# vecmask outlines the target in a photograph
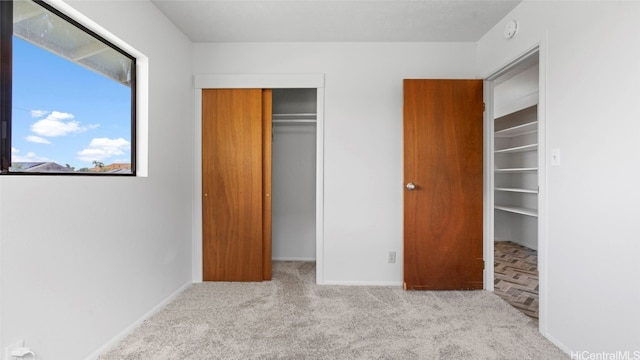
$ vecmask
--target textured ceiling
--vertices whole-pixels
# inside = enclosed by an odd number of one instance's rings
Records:
[[[151,0],[155,5],[182,31],[194,42],[476,42],[522,0],[302,0]]]

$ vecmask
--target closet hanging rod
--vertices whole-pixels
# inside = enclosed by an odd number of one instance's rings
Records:
[[[300,119],[315,119],[317,115],[316,113],[276,113],[272,114],[272,116],[275,120],[276,118],[283,119],[293,119],[291,118]]]
[[[316,123],[316,120],[314,119],[275,119],[271,121],[274,123],[287,123],[291,124],[298,123]]]

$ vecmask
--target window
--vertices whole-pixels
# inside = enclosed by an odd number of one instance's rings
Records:
[[[135,175],[135,58],[40,0],[0,1],[0,117],[2,128],[0,152],[2,174],[129,175]]]

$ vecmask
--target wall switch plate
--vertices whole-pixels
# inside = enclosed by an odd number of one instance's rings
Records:
[[[19,348],[24,347],[25,342],[23,341],[25,340],[21,340],[5,348],[5,355],[4,359],[8,360],[12,360],[16,358],[14,356],[13,359],[10,355],[11,351]]]
[[[396,252],[394,251],[389,251],[388,256],[388,263],[396,263]]]
[[[551,151],[551,165],[554,166],[560,166],[560,149],[556,148]]]

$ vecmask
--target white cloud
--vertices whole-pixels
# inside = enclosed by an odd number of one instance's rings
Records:
[[[25,138],[25,139],[30,142],[44,144],[51,144],[49,143],[51,142],[46,139],[38,136],[32,135],[30,135]]]
[[[73,120],[74,116],[73,114],[53,111],[45,118],[37,121],[30,126],[31,131],[41,136],[50,137],[63,136],[72,133],[78,133],[86,131],[88,128],[80,125],[80,122]]]
[[[30,112],[32,117],[34,118],[38,118],[48,114],[50,112],[46,110],[31,110]]]
[[[114,156],[124,155],[126,151],[130,151],[131,144],[126,140],[122,138],[115,139],[103,138],[94,138],[89,145],[89,147],[84,149],[78,153],[78,160],[89,162],[94,161],[101,161]]]
[[[17,149],[12,147],[12,162],[47,162],[50,160],[49,159],[45,157],[37,156],[36,153],[32,152],[28,152],[25,156],[19,155],[20,150]]]
[[[60,120],[71,119],[75,118],[74,117],[74,115],[70,113],[66,113],[55,111],[54,111],[47,117],[52,117]]]

